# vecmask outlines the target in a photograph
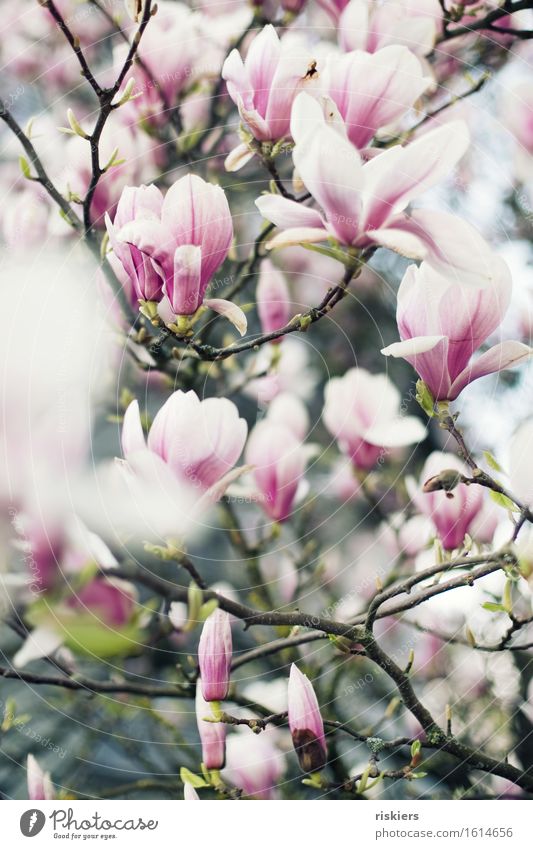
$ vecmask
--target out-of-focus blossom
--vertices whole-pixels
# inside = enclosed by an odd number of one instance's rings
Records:
[[[291,108],[295,97],[305,83],[314,58],[305,52],[284,45],[280,40],[273,25],[268,25],[252,40],[244,62],[237,49],[233,50],[224,63],[222,75],[226,82],[229,94],[238,107],[241,118],[255,138],[260,141],[279,140],[289,135]]]
[[[202,760],[206,768],[210,770],[219,770],[224,767],[225,757],[226,725],[221,722],[206,721],[213,717],[210,703],[205,701],[202,695],[202,687],[201,680],[197,680],[196,687],[196,697],[195,704],[197,725],[202,746]]]
[[[291,667],[288,688],[288,719],[294,747],[303,771],[312,773],[320,771],[326,765],[327,751],[323,723],[316,695],[312,685],[307,676],[300,672],[297,666],[293,663]]]
[[[509,449],[509,472],[512,492],[528,505],[533,505],[533,419],[529,419],[521,424],[512,438]]]
[[[162,292],[168,299],[171,310],[177,315],[185,316],[194,314],[202,304],[209,283],[226,258],[233,238],[232,217],[224,191],[218,186],[208,183],[196,175],[187,175],[178,180],[168,191],[162,203],[160,217],[148,217],[144,208],[140,209],[140,217],[126,223],[114,236],[118,241],[132,246],[151,260],[163,280]],[[206,305],[218,311],[235,306],[219,299],[205,301]]]
[[[138,185],[144,181],[146,173],[152,172],[156,164],[158,149],[155,141],[146,134],[138,131],[136,124],[131,122],[123,111],[119,109],[111,114],[102,133],[99,146],[100,163],[103,168],[110,163],[114,156],[118,163],[108,168],[101,176],[95,191],[91,205],[91,217],[97,227],[103,227],[105,212],[113,217],[122,190],[129,185]],[[74,135],[66,142],[58,176],[58,183],[65,187],[65,194],[71,192],[81,198],[86,196],[92,178],[91,147],[87,140]],[[81,122],[89,132],[94,118],[90,118]]]
[[[252,373],[252,378],[247,384],[245,392],[262,404],[268,404],[281,393],[290,392],[305,400],[309,398],[317,381],[317,374],[310,364],[309,349],[304,341],[288,336],[276,352],[276,362],[272,365],[272,352],[269,347],[263,346],[256,357]]]
[[[339,40],[345,50],[363,49],[371,53],[387,45],[394,44],[407,46],[419,55],[424,56],[431,52],[441,27],[442,9],[438,0],[387,0],[386,4],[375,0],[350,0],[345,6],[339,21]]]
[[[131,402],[124,417],[122,432],[122,444],[124,455],[128,461],[138,453],[148,451],[158,456],[184,482],[205,492],[216,487],[219,497],[223,490],[219,489],[230,474],[242,451],[246,439],[247,429],[246,421],[240,418],[237,408],[230,400],[222,398],[209,398],[201,401],[194,391],[185,392],[178,390],[171,395],[155,416],[146,441],[143,433],[138,402]]]
[[[132,294],[129,300],[159,301],[162,296],[163,280],[152,260],[135,246],[118,239],[116,234],[128,223],[134,221],[138,222],[159,220],[164,197],[155,185],[136,187],[125,187],[118,202],[113,224],[107,212],[105,218],[106,227],[113,252],[110,256],[115,259],[114,268],[119,264],[118,272],[123,286],[126,290],[131,286]]]
[[[56,796],[49,772],[43,770],[34,756],[29,754],[27,760],[27,778],[28,800],[54,800]]]
[[[409,49],[396,45],[391,45],[372,54],[359,50],[340,56],[329,56],[321,81],[322,91],[334,101],[345,124],[348,137],[357,148],[365,148],[380,128],[384,128],[401,118],[413,105],[427,88],[430,81],[424,74],[420,62]]]
[[[414,259],[426,259],[429,264],[443,273],[461,277],[463,283],[481,284],[492,279],[492,256],[487,244],[478,232],[464,221],[448,213],[426,209],[414,209],[408,215],[405,211],[410,202],[447,176],[469,146],[469,135],[465,122],[455,121],[429,132],[407,146],[395,145],[364,164],[357,150],[343,134],[342,126],[328,124],[320,104],[303,92],[295,100],[290,128],[296,143],[293,153],[294,164],[303,182],[321,208],[322,212],[278,195],[264,195],[256,200],[260,213],[283,231],[268,243],[271,248],[306,242],[321,242],[332,238],[343,244],[361,249],[382,246]]]
[[[268,334],[281,328],[288,323],[290,316],[290,297],[285,279],[281,271],[274,266],[270,260],[266,259],[262,261],[256,293],[257,308],[261,325],[262,332]],[[282,341],[278,339],[273,341]]]
[[[198,648],[198,659],[200,671],[202,692],[205,701],[220,701],[226,698],[229,688],[232,653],[232,641],[230,615],[218,607],[206,620],[203,626]]]
[[[287,392],[283,392],[276,396],[269,406],[268,411],[268,421],[276,423],[288,427],[295,436],[303,442],[307,435],[309,428],[309,416],[306,408],[300,399],[294,394]]]
[[[252,429],[246,448],[246,462],[253,467],[253,477],[259,492],[259,500],[265,512],[272,520],[282,522],[289,518],[297,498],[309,455],[308,451],[290,425],[272,419],[268,416]]]
[[[371,469],[385,449],[413,444],[425,439],[425,429],[420,420],[414,417],[400,415],[401,395],[386,375],[373,375],[361,368],[352,368],[342,377],[333,378],[326,384],[323,416],[327,429],[337,440],[341,451],[349,457],[358,469]]]
[[[520,83],[510,91],[506,91],[503,112],[504,121],[515,137],[517,143],[516,158],[516,173],[519,180],[529,181],[533,176],[533,96],[530,81]]]
[[[173,107],[176,103],[177,98],[185,86],[192,83],[201,69],[200,60],[206,56],[205,45],[199,16],[190,10],[184,3],[161,0],[157,5],[157,14],[153,16],[143,35],[138,52],[141,63],[135,63],[133,74],[135,81],[133,92],[136,96],[131,102],[132,107],[146,117],[155,118],[158,124],[168,119],[163,106]],[[129,46],[120,44],[114,50],[114,69],[122,67]],[[130,77],[126,77],[126,86]]]
[[[350,0],[318,0],[318,4],[327,12],[335,23],[338,21],[341,14],[348,4]]]
[[[401,341],[381,350],[386,356],[403,357],[412,365],[426,384],[435,400],[454,400],[467,385],[478,378],[519,364],[531,356],[532,348],[518,341],[504,341],[492,347],[471,362],[472,355],[500,325],[507,310],[511,295],[512,284],[507,264],[494,254],[491,261],[493,270],[491,283],[483,288],[462,285],[461,277],[455,282],[444,278],[427,264],[409,267],[402,281],[398,294],[397,320]]]
[[[276,787],[285,769],[285,760],[276,743],[277,735],[268,730],[251,741],[248,733],[236,733],[229,736],[227,742],[227,751],[226,766],[223,773],[223,778],[235,786],[243,790],[246,796],[262,800],[271,800],[277,798]]]
[[[281,0],[281,7],[286,11],[292,12],[296,14],[300,13],[303,10],[307,3],[307,0]]]
[[[184,785],[184,800],[192,801],[201,800],[197,792],[194,787],[190,784],[186,782]]]
[[[418,510],[431,519],[444,549],[451,551],[462,546],[466,534],[470,532],[473,523],[483,509],[484,495],[482,487],[460,483],[450,492],[440,490],[423,492],[423,484],[445,471],[455,471],[468,478],[469,470],[453,453],[433,452],[427,459],[421,473],[419,485],[410,478],[406,480],[410,496]]]
[[[46,240],[49,234],[49,219],[51,214],[49,202],[43,195],[32,186],[16,193],[11,190],[9,200],[2,212],[1,226],[4,239],[8,247],[15,250],[27,250],[29,246],[41,244]]]

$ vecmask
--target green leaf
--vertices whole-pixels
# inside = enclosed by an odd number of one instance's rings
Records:
[[[202,777],[192,772],[185,767],[181,767],[180,772],[180,778],[183,783],[191,785],[194,789],[198,789],[205,788],[210,786]]]
[[[411,746],[411,756],[412,758],[419,754],[421,750],[421,744],[420,740],[414,740]]]
[[[505,608],[501,603],[486,602],[482,604],[482,608],[488,611],[493,612],[507,612]]]
[[[30,166],[27,160],[24,156],[19,156],[19,163],[20,169],[24,177],[31,180],[31,173]]]
[[[488,450],[484,450],[483,455],[488,465],[494,470],[500,473],[504,473],[504,471],[500,465],[494,457]]]
[[[508,497],[501,493],[490,490],[490,496],[493,501],[500,506],[509,511],[514,512],[519,512],[517,507]]]
[[[434,417],[435,413],[435,402],[429,389],[425,382],[419,379],[416,384],[416,400],[418,403],[429,417]]]
[[[419,772],[415,773],[411,773],[411,778],[414,779],[421,779],[426,777],[428,773],[426,772]]]

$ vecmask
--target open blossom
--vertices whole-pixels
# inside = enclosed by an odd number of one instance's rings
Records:
[[[291,125],[295,145],[293,158],[298,174],[322,211],[308,207],[279,195],[264,195],[255,201],[263,216],[284,230],[268,243],[270,248],[306,242],[320,242],[332,238],[345,245],[361,249],[383,246],[415,259],[423,259],[443,273],[460,274],[463,283],[482,283],[492,278],[492,268],[489,247],[478,232],[464,221],[448,213],[426,209],[414,209],[408,215],[405,211],[410,202],[447,176],[469,146],[469,137],[466,123],[456,120],[430,132],[406,146],[395,145],[364,164],[358,152],[345,135],[343,126],[337,122],[329,125],[319,102],[303,92],[295,101]]]
[[[175,315],[193,315],[201,305],[209,283],[227,256],[233,236],[232,217],[224,191],[218,186],[208,183],[196,175],[186,175],[175,182],[167,192],[161,204],[160,216],[148,217],[145,205],[139,207],[139,215],[125,224],[117,232],[116,225],[114,238],[125,245],[133,246],[150,260],[162,278],[162,293],[166,296]]]
[[[51,800],[56,798],[55,791],[51,779],[50,773],[43,770],[34,756],[29,754],[27,760],[27,778],[28,800]]]
[[[509,473],[512,492],[529,506],[533,505],[533,419],[530,418],[523,422],[511,439],[509,450]]]
[[[332,378],[325,387],[324,421],[329,431],[337,440],[341,451],[349,457],[357,468],[369,470],[374,466],[384,449],[413,444],[425,439],[425,429],[420,420],[414,417],[400,415],[401,395],[386,375],[373,375],[361,368],[352,368],[342,377]]]
[[[484,505],[484,495],[482,487],[460,483],[449,493],[442,490],[430,491],[423,491],[423,486],[427,481],[445,471],[453,470],[469,478],[469,470],[455,454],[434,451],[427,459],[421,473],[419,485],[411,477],[406,480],[409,493],[415,505],[420,512],[430,518],[441,541],[443,548],[449,551],[460,548],[463,544],[466,534],[470,532]]]
[[[270,260],[264,259],[261,265],[256,294],[257,306],[262,332],[266,334],[281,328],[290,320],[290,297],[287,285],[282,272],[273,265]]]
[[[438,0],[388,0],[384,3],[377,0],[350,0],[344,7],[338,23],[340,44],[346,50],[362,49],[372,53],[380,48],[390,44],[405,45],[421,56],[429,54],[433,48],[441,27],[442,9]]]
[[[241,118],[255,138],[260,141],[279,140],[289,135],[291,108],[296,95],[303,85],[313,60],[312,56],[298,49],[290,48],[281,42],[274,27],[269,24],[252,40],[244,62],[237,49],[233,50],[225,61],[221,75],[226,81],[229,94],[238,107]]]
[[[218,607],[206,620],[203,626],[198,649],[198,658],[200,671],[202,692],[205,701],[220,701],[226,698],[228,693],[232,654],[232,641],[230,615]]]
[[[213,491],[220,496],[242,451],[246,439],[247,427],[245,420],[240,418],[236,406],[226,398],[209,398],[201,401],[194,391],[185,392],[178,390],[171,395],[155,416],[146,441],[143,433],[138,402],[133,400],[125,413],[122,431],[122,449],[127,460],[147,450],[160,458],[178,478],[204,492]]]
[[[200,679],[196,682],[196,697],[195,701],[196,719],[202,747],[202,760],[206,768],[210,770],[219,770],[224,767],[225,757],[226,725],[221,722],[206,721],[213,717],[210,703],[205,701],[202,694],[202,683]]]
[[[310,452],[303,442],[307,426],[306,411],[296,397],[289,399],[280,397],[281,401],[270,410],[265,418],[252,429],[246,448],[246,460],[253,468],[253,476],[259,491],[260,503],[267,515],[274,521],[283,522],[289,518],[303,484],[303,478]]]
[[[386,356],[403,357],[412,365],[426,384],[435,400],[454,400],[467,385],[480,377],[517,365],[531,356],[532,348],[518,341],[505,341],[495,345],[471,362],[471,357],[502,322],[510,301],[512,284],[508,267],[502,259],[493,254],[491,262],[493,269],[493,278],[489,286],[478,288],[462,286],[460,276],[456,282],[445,279],[427,264],[409,267],[398,290],[397,320],[401,341],[382,350]]]
[[[398,45],[391,45],[372,54],[359,50],[339,56],[335,55],[328,58],[321,80],[322,91],[334,101],[346,126],[348,138],[358,149],[365,148],[379,129],[391,124],[401,118],[413,105],[427,88],[430,81],[424,74],[420,62],[410,50]]]
[[[288,719],[294,747],[303,771],[308,772],[318,772],[326,765],[327,751],[323,723],[316,695],[312,685],[307,676],[300,672],[297,666],[293,663],[291,667],[288,688]]]

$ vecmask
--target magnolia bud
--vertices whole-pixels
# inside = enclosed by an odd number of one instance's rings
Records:
[[[202,746],[202,759],[205,766],[208,770],[219,770],[224,767],[225,759],[225,750],[226,728],[224,723],[210,721],[211,707],[209,703],[205,701],[202,695],[202,682],[198,679],[196,689],[196,701],[195,703],[197,724]]]
[[[232,655],[232,640],[230,620],[229,614],[218,607],[205,621],[199,641],[198,654],[203,696],[206,701],[219,701],[225,699],[228,693],[230,671]]]
[[[325,766],[327,754],[323,723],[314,689],[308,678],[300,672],[296,665],[292,663],[288,687],[288,719],[294,747],[303,771],[311,773],[318,772]]]

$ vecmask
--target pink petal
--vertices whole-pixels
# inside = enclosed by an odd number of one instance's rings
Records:
[[[532,348],[518,341],[505,341],[494,346],[479,357],[456,378],[452,385],[450,399],[453,400],[468,384],[481,377],[514,367],[522,363],[531,357],[533,353]]]
[[[323,219],[318,211],[286,198],[272,194],[266,194],[256,199],[255,204],[264,218],[283,229],[294,228],[319,228],[324,227]]]
[[[247,329],[247,319],[245,314],[241,308],[235,304],[224,299],[205,299],[203,304],[228,319],[237,329],[241,336],[245,336]]]

